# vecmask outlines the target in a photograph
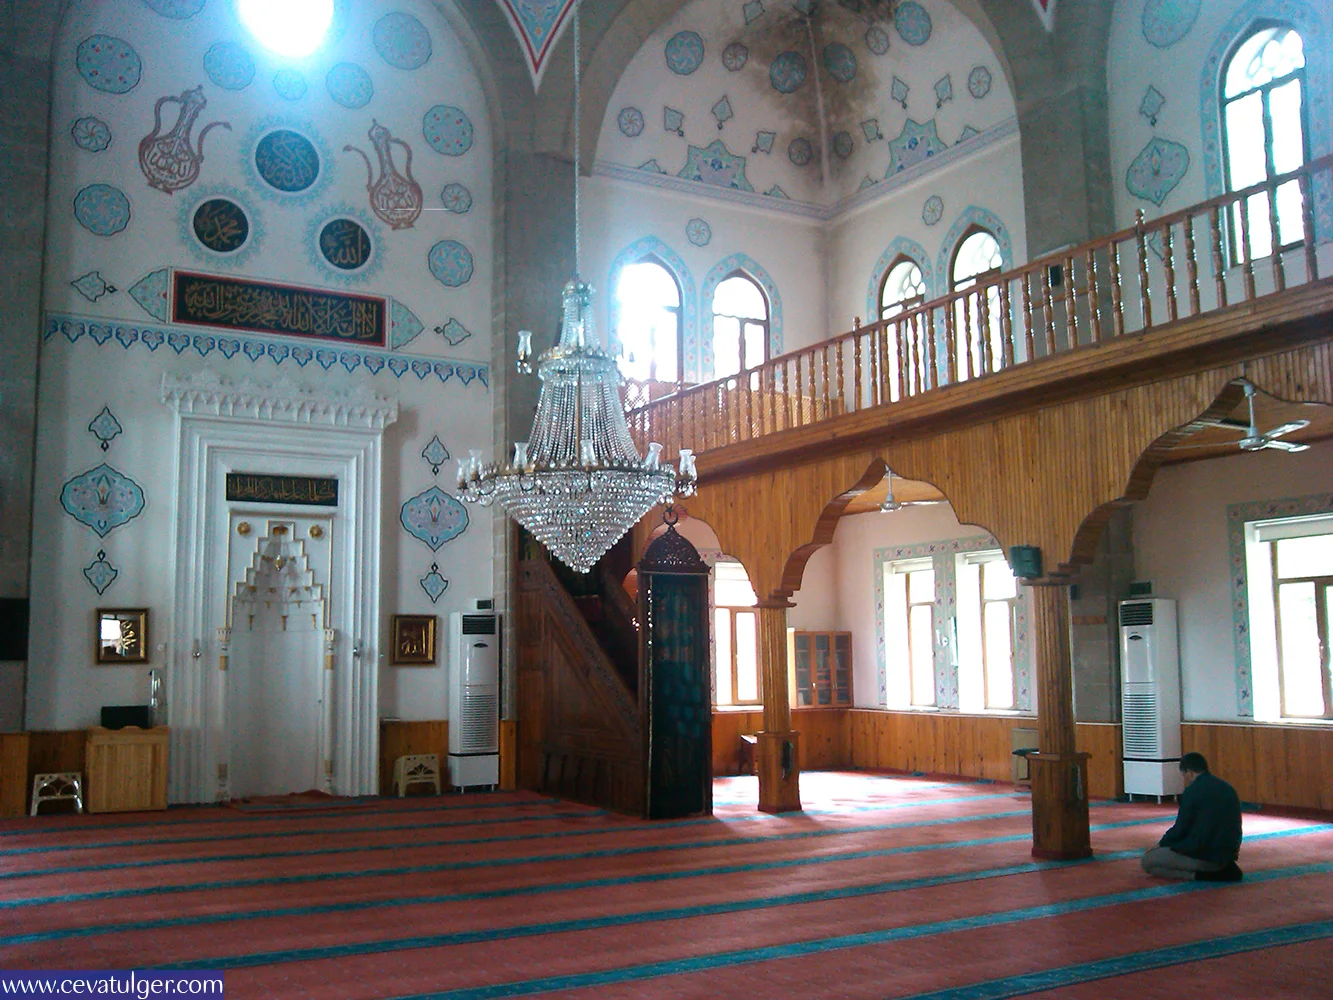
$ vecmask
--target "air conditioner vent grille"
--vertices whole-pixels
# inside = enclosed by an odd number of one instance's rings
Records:
[[[1123,603],[1120,608],[1120,626],[1152,625],[1154,621],[1154,607],[1152,602]]]
[[[497,619],[495,615],[489,614],[463,614],[462,619],[462,635],[495,635]]]
[[[460,735],[458,753],[476,753],[495,752],[498,748],[498,717],[499,713],[498,694],[494,687],[488,685],[479,689],[468,688],[464,690],[460,710]]]
[[[1160,720],[1157,694],[1153,693],[1139,693],[1125,692],[1122,699],[1122,727],[1125,758],[1137,757],[1156,758],[1161,756]]]

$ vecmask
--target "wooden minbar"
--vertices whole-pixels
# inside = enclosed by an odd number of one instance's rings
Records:
[[[93,813],[167,809],[168,726],[161,726],[146,730],[130,726],[115,730],[94,726],[87,731],[86,752],[88,785],[86,803],[87,812]]]

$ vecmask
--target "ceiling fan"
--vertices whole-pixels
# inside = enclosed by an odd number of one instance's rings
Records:
[[[899,501],[895,499],[892,486],[894,475],[890,472],[886,472],[886,496],[879,506],[880,513],[891,513],[912,506],[921,506],[936,505],[948,502],[943,499]]]
[[[1292,453],[1301,452],[1308,449],[1309,445],[1279,440],[1284,436],[1309,426],[1310,420],[1300,419],[1282,424],[1261,434],[1257,426],[1254,406],[1255,386],[1249,382],[1245,382],[1244,387],[1249,409],[1249,423],[1244,436],[1239,442],[1239,447],[1244,451],[1255,451],[1270,448]]]

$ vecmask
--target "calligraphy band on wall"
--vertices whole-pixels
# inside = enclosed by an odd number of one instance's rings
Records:
[[[173,271],[172,321],[189,324],[385,347],[388,317],[387,300],[377,296],[346,293],[184,271]]]
[[[250,501],[283,504],[325,506],[338,506],[338,483],[337,479],[310,477],[274,475],[239,472],[228,472],[225,481],[226,501]]]

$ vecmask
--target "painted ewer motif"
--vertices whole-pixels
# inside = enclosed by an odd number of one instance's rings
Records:
[[[411,175],[412,149],[406,141],[392,137],[388,128],[373,120],[368,136],[378,157],[379,177],[375,178],[375,170],[365,152],[351,144],[344,146],[344,151],[357,153],[365,162],[367,170],[367,188],[371,208],[377,217],[394,229],[411,228],[421,213],[424,199],[422,189]],[[402,174],[395,167],[392,153],[392,144],[400,145],[405,152],[406,160]]]
[[[207,104],[200,85],[182,92],[179,97],[168,95],[158,98],[154,110],[154,129],[139,143],[139,162],[149,186],[169,194],[188,187],[198,179],[203,159],[203,141],[208,132],[218,126],[231,130],[230,122],[213,121],[201,129],[195,146],[191,146],[191,132],[198,117]],[[167,102],[179,105],[178,119],[168,133],[162,135],[162,108]]]

